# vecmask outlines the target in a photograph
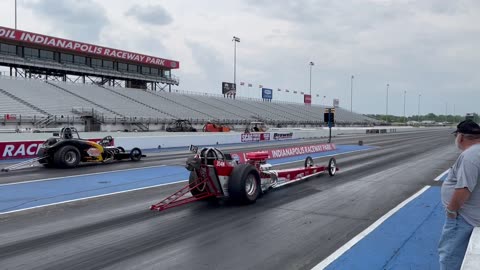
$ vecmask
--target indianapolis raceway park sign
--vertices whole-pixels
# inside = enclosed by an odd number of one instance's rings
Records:
[[[175,69],[179,67],[179,62],[141,54],[120,50],[74,41],[23,31],[0,26],[0,40],[8,40],[30,44],[39,45],[60,49],[83,53],[87,53],[106,57],[129,60],[145,64],[153,65]]]

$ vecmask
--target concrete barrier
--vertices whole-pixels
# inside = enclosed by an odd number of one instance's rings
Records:
[[[127,150],[137,147],[144,149],[159,149],[181,147],[187,147],[191,144],[202,146],[207,145],[216,145],[245,143],[299,139],[318,138],[326,137],[330,134],[328,128],[321,128],[317,129],[272,129],[267,132],[251,133],[248,134],[236,132],[222,133],[202,133],[204,132],[186,133],[153,132],[143,133],[110,133],[102,132],[80,133],[80,138],[102,138],[110,134],[114,139],[116,146],[122,146]],[[13,158],[27,158],[36,153],[39,144],[53,135],[50,133],[15,133],[11,134],[0,134],[0,146],[4,145],[0,152],[0,159]],[[396,132],[398,128],[393,128],[387,129],[379,127],[380,128],[332,128],[332,136],[336,136],[346,134],[365,134],[366,130],[385,130],[388,132]]]
[[[475,227],[477,228],[474,228],[473,232],[470,238],[469,244],[463,261],[461,269],[464,270],[478,270],[480,267],[480,227]]]

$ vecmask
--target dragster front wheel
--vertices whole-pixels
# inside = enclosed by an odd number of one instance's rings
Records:
[[[314,162],[312,158],[313,157],[307,156],[305,160],[304,165],[305,168],[312,167],[314,166]]]
[[[328,172],[330,176],[334,176],[336,174],[337,168],[336,160],[335,158],[331,158],[328,163]]]
[[[130,153],[130,159],[133,161],[140,161],[142,157],[142,151],[138,148],[133,148]]]

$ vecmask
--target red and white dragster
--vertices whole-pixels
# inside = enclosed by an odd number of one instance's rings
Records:
[[[326,166],[315,166],[311,157],[307,157],[304,163],[304,167],[288,169],[276,170],[272,169],[272,165],[267,163],[268,156],[268,152],[251,152],[246,154],[246,163],[240,164],[235,160],[231,158],[230,154],[226,154],[216,148],[204,148],[199,151],[198,147],[192,145],[189,151],[195,152],[194,156],[187,159],[186,169],[190,171],[189,184],[170,196],[158,203],[151,206],[150,210],[156,210],[160,211],[194,201],[203,200],[229,199],[235,202],[245,204],[254,203],[262,192],[275,188],[300,181],[327,172],[330,176],[334,176],[337,170],[336,162],[335,158],[331,158]],[[189,193],[193,196],[185,196]]]

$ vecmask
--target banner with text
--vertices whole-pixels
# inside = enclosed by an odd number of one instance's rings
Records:
[[[241,142],[255,142],[266,141],[270,141],[270,133],[245,133],[241,135]]]
[[[27,44],[37,45],[83,53],[87,53],[100,56],[122,59],[153,65],[175,69],[179,68],[179,62],[171,60],[120,50],[75,41],[29,32],[18,30],[0,26],[0,40],[7,40],[19,42]]]
[[[336,150],[336,145],[332,143],[330,144],[319,144],[303,146],[298,146],[290,147],[275,149],[265,150],[266,153],[267,151],[270,159],[275,159],[288,157],[306,155],[308,154],[332,151]],[[246,152],[236,152],[231,154],[232,158],[236,160],[240,163],[246,162]]]

